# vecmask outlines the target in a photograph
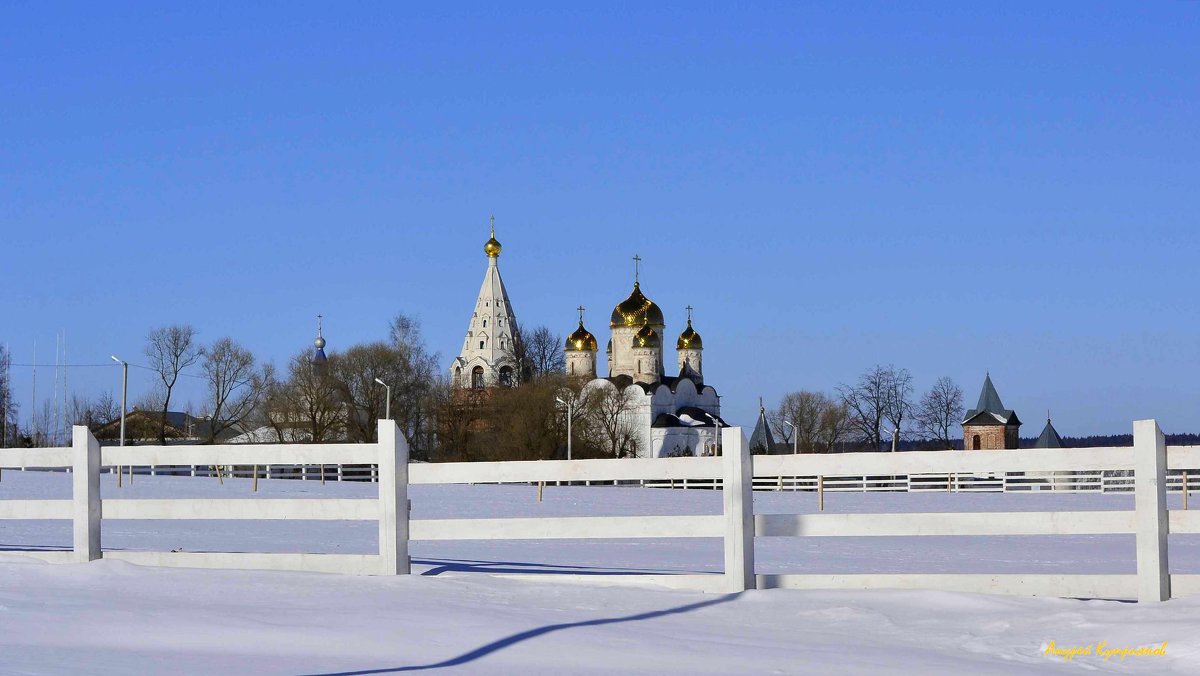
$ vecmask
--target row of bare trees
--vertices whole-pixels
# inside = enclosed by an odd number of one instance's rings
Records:
[[[952,435],[964,411],[962,390],[949,377],[942,377],[918,400],[914,399],[913,379],[909,370],[889,365],[875,365],[862,373],[856,382],[839,386],[834,394],[800,390],[786,394],[769,416],[769,422],[785,443],[794,445],[801,453],[826,453],[847,450],[882,450],[894,432],[898,438],[924,441],[931,446],[947,449],[954,447]]]
[[[643,452],[641,438],[630,414],[636,404],[632,390],[568,377],[560,369],[542,370],[518,386],[510,388],[470,389],[447,387],[441,390],[442,412],[439,459],[464,461],[539,460],[565,457],[568,429],[571,434],[572,458],[634,458]]]

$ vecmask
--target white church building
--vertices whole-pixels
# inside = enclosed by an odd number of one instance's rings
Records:
[[[610,318],[611,336],[606,351],[608,377],[598,377],[598,342],[584,326],[582,310],[577,330],[568,337],[565,345],[566,369],[569,376],[589,378],[583,392],[604,387],[622,393],[631,400],[627,418],[636,437],[636,455],[640,457],[662,457],[714,455],[719,447],[719,428],[729,426],[720,416],[720,401],[715,389],[703,381],[703,340],[693,327],[690,306],[686,326],[676,341],[677,376],[666,375],[664,355],[665,318],[659,306],[643,295],[635,268],[635,282],[630,296],[615,307]]]

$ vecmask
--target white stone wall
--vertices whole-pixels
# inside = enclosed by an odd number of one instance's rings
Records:
[[[596,352],[569,350],[565,352],[567,375],[573,377],[583,377],[594,378],[597,376],[596,365]]]
[[[694,349],[688,349],[686,350],[677,350],[677,364],[680,372],[682,372],[685,364],[690,363],[691,366],[698,374],[703,375],[702,364],[702,350]]]

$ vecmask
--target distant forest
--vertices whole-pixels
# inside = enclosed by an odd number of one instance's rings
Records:
[[[1071,448],[1106,447],[1131,447],[1133,443],[1132,434],[1122,434],[1118,435],[1095,435],[1080,437],[1062,437],[1064,447]],[[901,440],[899,444],[899,450],[905,451],[924,450],[940,450],[938,442],[925,440]],[[1165,434],[1167,445],[1200,445],[1200,434],[1187,433],[1183,434]],[[1020,448],[1032,448],[1038,437],[1020,438]],[[961,450],[962,446],[962,440],[958,438],[955,442],[955,448]]]
[[[1119,435],[1096,435],[1080,437],[1062,437],[1063,445],[1068,448],[1091,447],[1113,447],[1132,446],[1133,442],[1132,434],[1121,434]],[[1200,445],[1200,434],[1187,433],[1183,434],[1165,434],[1167,445]],[[1036,441],[1036,437],[1030,438],[1021,438],[1020,443],[1021,448],[1032,447]]]

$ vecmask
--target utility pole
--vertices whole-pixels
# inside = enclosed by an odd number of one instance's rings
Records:
[[[127,387],[128,363],[112,355],[111,359],[122,365],[122,398],[120,424],[120,446],[125,446],[126,434]]]
[[[573,399],[569,397],[566,402],[562,398],[556,397],[557,402],[567,407],[567,430],[568,434],[567,453],[567,460],[572,460],[572,439]]]

